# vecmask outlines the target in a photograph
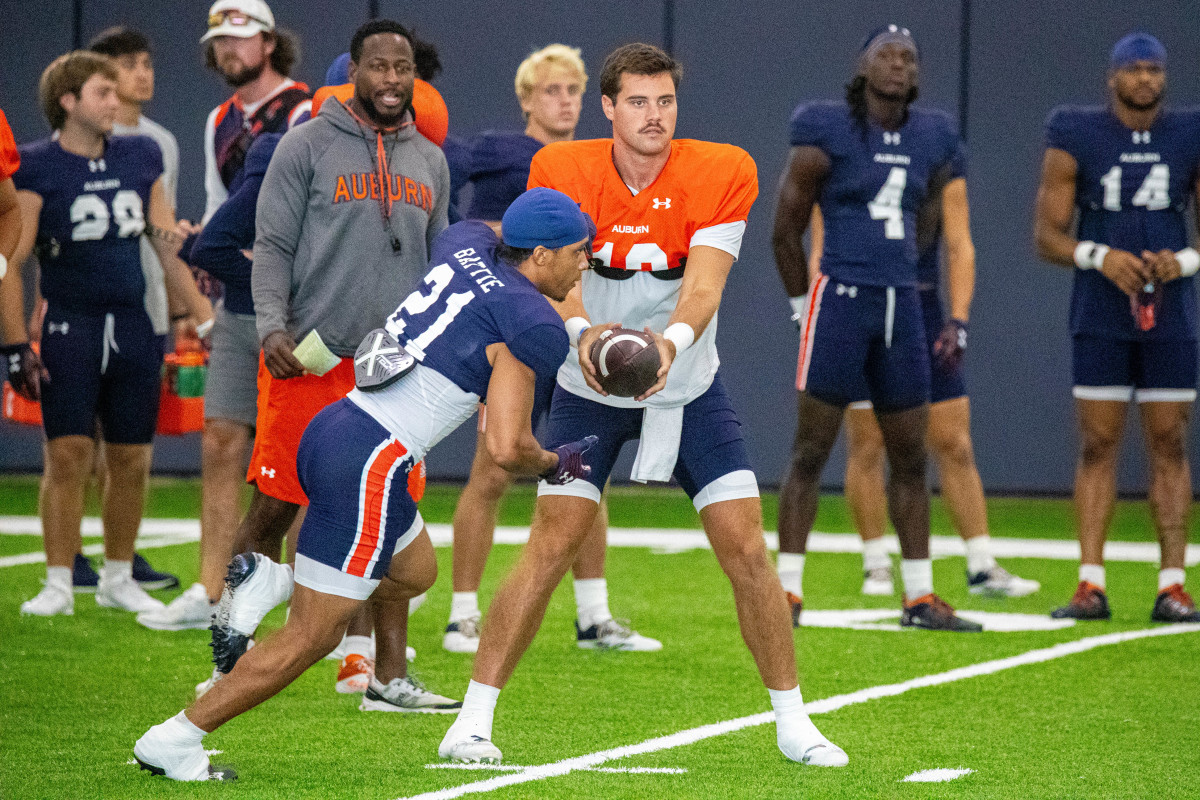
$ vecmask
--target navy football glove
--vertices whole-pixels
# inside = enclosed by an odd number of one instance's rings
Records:
[[[967,322],[956,318],[952,318],[946,321],[934,345],[934,352],[939,366],[947,370],[957,369],[963,358],[967,345]]]
[[[28,342],[0,346],[0,359],[6,368],[6,376],[14,391],[26,399],[36,402],[40,400],[40,385],[42,381],[49,382],[49,376],[38,356]]]
[[[557,467],[538,476],[551,485],[560,485],[568,483],[573,480],[586,478],[591,472],[591,467],[584,463],[583,454],[594,446],[598,440],[598,436],[590,435],[581,440],[565,444],[555,448],[554,452],[558,455],[558,463]]]

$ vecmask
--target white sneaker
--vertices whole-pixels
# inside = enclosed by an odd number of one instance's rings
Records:
[[[165,604],[148,594],[129,576],[113,579],[106,579],[102,573],[96,595],[96,603],[100,606],[139,613],[165,610]]]
[[[213,769],[200,742],[190,740],[185,742],[178,741],[170,732],[172,719],[149,729],[135,744],[134,755],[140,767],[156,775],[164,775],[168,778],[179,781],[231,780],[237,778],[231,769]]]
[[[472,735],[460,737],[452,726],[440,744],[438,751],[439,757],[450,762],[472,764],[500,764],[502,760],[502,753],[490,740],[477,735]]]
[[[864,571],[864,579],[861,591],[863,595],[874,596],[892,596],[895,592],[892,568],[888,566],[875,568]]]
[[[845,751],[825,738],[806,715],[791,724],[780,725],[777,721],[777,744],[780,750],[788,759],[811,766],[839,767],[848,765],[849,759]]]
[[[213,661],[220,671],[228,674],[246,649],[248,640],[266,615],[277,606],[290,598],[294,587],[292,570],[259,553],[246,553],[235,556],[228,566],[224,589],[213,619],[212,630]]]
[[[210,627],[215,606],[210,605],[207,591],[203,584],[195,583],[160,610],[138,613],[137,622],[145,627],[157,630],[174,631],[193,629],[206,629]]]
[[[411,676],[396,678],[385,685],[372,676],[359,709],[365,711],[386,711],[416,713],[458,713],[462,706],[462,702],[438,695],[426,689],[420,681]]]
[[[196,685],[195,689],[195,693],[197,700],[206,693],[220,680],[224,677],[224,674],[214,667],[211,676],[207,679]]]
[[[970,594],[1004,597],[1022,597],[1032,594],[1040,589],[1040,583],[1035,580],[1021,578],[1010,573],[1001,566],[997,565],[989,570],[973,574],[968,574],[968,585]]]
[[[577,619],[575,624],[577,633],[577,646],[582,649],[608,649],[624,651],[649,652],[661,650],[663,645],[660,641],[644,636],[631,629],[628,625],[614,619],[610,619],[591,626],[585,630],[580,627]]]
[[[49,616],[62,615],[73,615],[73,594],[70,588],[48,583],[36,596],[21,604],[19,612],[23,615]]]
[[[480,615],[475,615],[464,619],[451,621],[446,627],[443,642],[444,649],[450,652],[477,654],[480,638]]]

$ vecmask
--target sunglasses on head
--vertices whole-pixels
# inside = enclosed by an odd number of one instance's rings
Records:
[[[244,12],[233,10],[228,10],[209,15],[207,28],[212,29],[218,27],[227,22],[231,25],[236,26],[244,26],[256,23],[267,28],[271,27],[266,22]]]

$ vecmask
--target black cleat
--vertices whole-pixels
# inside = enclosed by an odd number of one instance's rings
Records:
[[[132,577],[144,591],[177,588],[180,584],[179,578],[173,574],[155,570],[144,557],[135,552],[132,561]]]
[[[1111,614],[1105,593],[1103,589],[1087,581],[1081,581],[1078,585],[1077,589],[1068,605],[1056,609],[1051,612],[1051,618],[1068,618],[1080,620],[1097,620],[1106,621],[1111,619]],[[1159,606],[1156,602],[1155,608],[1156,612]]]
[[[1171,623],[1200,622],[1200,613],[1197,609],[1191,597],[1180,584],[1175,584],[1158,593],[1151,616],[1151,621]]]
[[[254,573],[259,563],[253,554],[237,554],[228,566],[225,581],[225,588],[213,622],[209,629],[212,633],[210,645],[213,651],[213,663],[218,671],[225,674],[229,673],[248,648],[251,635],[240,633],[229,626],[229,606],[232,601],[232,592],[245,583]]]
[[[790,592],[785,592],[786,598],[790,606],[792,624],[794,629],[799,628],[803,605],[803,598],[800,597]]]
[[[904,627],[913,627],[929,630],[964,632],[981,632],[983,626],[957,616],[951,606],[933,592],[904,605],[900,625]]]
[[[99,583],[99,576],[90,561],[80,553],[76,553],[74,557],[72,582],[74,593],[96,593]]]

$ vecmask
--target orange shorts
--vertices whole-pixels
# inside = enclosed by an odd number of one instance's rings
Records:
[[[297,474],[296,459],[300,441],[308,423],[325,407],[343,398],[354,386],[353,358],[343,358],[339,364],[323,376],[307,374],[301,377],[282,380],[273,378],[265,366],[263,355],[260,351],[258,378],[258,402],[255,440],[246,480],[267,495],[297,505],[308,505],[308,499],[300,486]],[[421,461],[409,472],[408,489],[415,502],[424,495],[426,479],[425,463]]]

